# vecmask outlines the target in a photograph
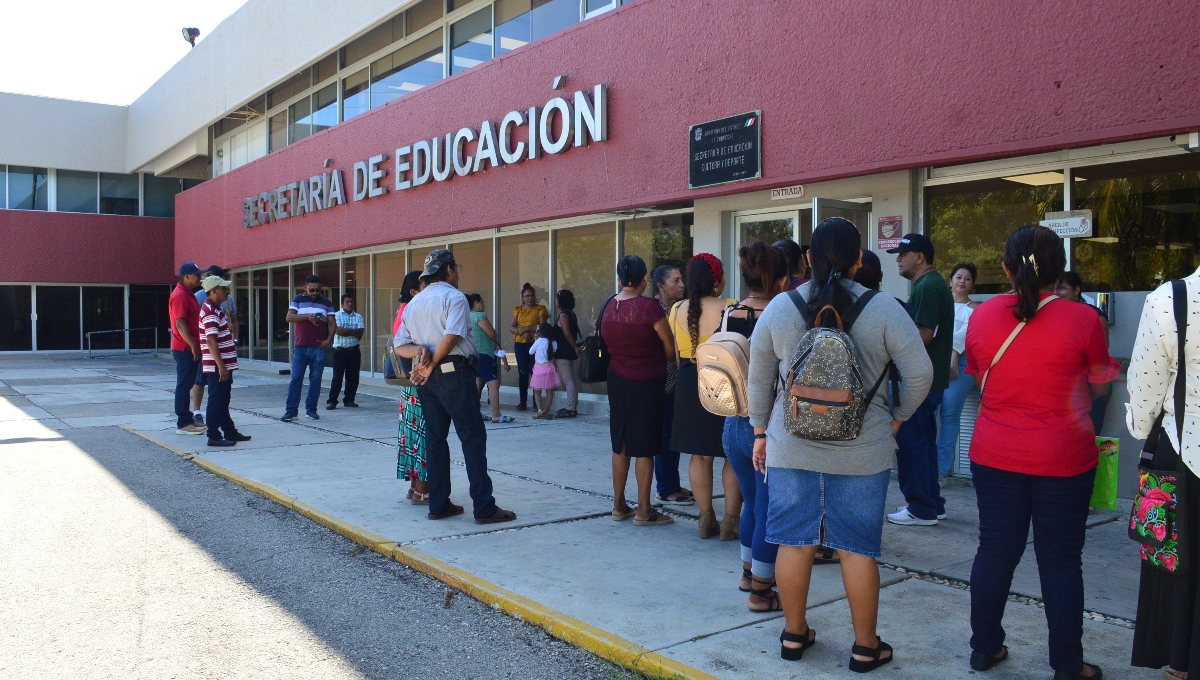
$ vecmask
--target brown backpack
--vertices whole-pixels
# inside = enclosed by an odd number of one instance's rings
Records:
[[[743,334],[726,331],[731,307],[726,307],[719,330],[706,341],[697,347],[694,360],[697,366],[699,398],[702,405],[709,413],[726,417],[737,416],[748,417],[747,387],[750,356],[750,342]]]

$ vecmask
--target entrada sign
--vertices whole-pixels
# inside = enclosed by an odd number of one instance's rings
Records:
[[[571,147],[587,146],[591,142],[603,142],[608,140],[606,85],[595,85],[590,96],[586,90],[576,91],[572,99],[553,97],[542,107],[532,106],[526,111],[510,111],[495,127],[490,119],[483,121],[478,128],[464,127],[454,133],[422,140],[396,149],[390,171],[396,191],[408,190],[432,182],[442,182],[474,173],[560,153]],[[389,174],[387,153],[353,163],[349,196],[340,168],[243,199],[243,227],[253,227],[343,205],[349,200],[356,202],[382,196],[391,188],[383,181]],[[514,134],[520,127],[528,127],[526,141],[514,141]],[[477,140],[474,155],[466,153],[466,145]]]

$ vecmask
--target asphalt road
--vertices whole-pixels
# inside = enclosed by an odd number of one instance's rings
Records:
[[[0,422],[0,677],[6,678],[627,678],[627,672],[459,594],[449,600],[447,586],[365,550],[291,511],[214,476],[139,437],[115,427],[52,429],[32,420]]]

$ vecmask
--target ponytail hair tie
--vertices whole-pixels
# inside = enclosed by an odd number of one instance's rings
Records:
[[[1035,273],[1035,277],[1039,275],[1039,271],[1035,256],[1031,254],[1023,258],[1025,263],[1031,265]]]

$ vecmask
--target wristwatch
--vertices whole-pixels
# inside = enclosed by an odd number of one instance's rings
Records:
[[[766,439],[767,436],[765,432],[760,434],[755,434],[753,438],[757,440],[762,439]]]

